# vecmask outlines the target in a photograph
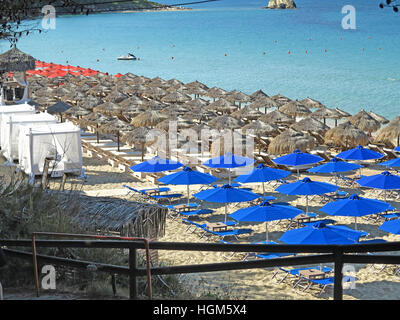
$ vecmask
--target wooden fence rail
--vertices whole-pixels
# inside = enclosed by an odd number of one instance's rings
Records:
[[[157,250],[205,251],[234,252],[281,252],[308,253],[312,255],[280,258],[266,260],[240,261],[191,265],[156,267],[151,267],[151,275],[158,275],[209,272],[261,268],[281,267],[328,263],[334,263],[334,299],[339,300],[343,299],[342,274],[343,265],[347,263],[358,264],[400,264],[400,255],[371,254],[371,253],[400,251],[400,242],[358,244],[350,245],[288,245],[282,244],[274,245],[252,244],[195,243],[171,242],[149,242],[149,248]],[[130,298],[137,299],[137,277],[146,276],[147,272],[146,268],[137,268],[137,249],[145,249],[145,244],[140,241],[112,240],[36,240],[36,247],[93,248],[114,248],[129,249],[129,266],[119,266],[94,262],[55,257],[37,254],[37,261],[78,268],[85,268],[89,265],[96,265],[98,271],[129,276]],[[5,246],[4,251],[7,257],[14,257],[26,259],[32,259],[32,253],[13,249],[9,247],[32,247],[32,240],[14,240],[0,239],[0,246]]]

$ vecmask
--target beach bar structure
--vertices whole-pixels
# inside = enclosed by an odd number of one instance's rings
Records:
[[[0,144],[2,152],[4,157],[10,161],[18,160],[18,154],[19,134],[21,125],[47,125],[51,124],[58,123],[57,117],[47,113],[47,112],[42,113],[25,115],[17,114],[18,115],[11,114],[3,115],[0,126]]]
[[[45,125],[20,125],[18,152],[19,156],[19,165],[20,169],[30,176],[42,175],[46,158],[50,161],[49,166],[49,172],[53,176],[60,176],[64,173],[69,173],[80,174],[82,169],[82,148],[81,143],[80,128],[68,122]]]

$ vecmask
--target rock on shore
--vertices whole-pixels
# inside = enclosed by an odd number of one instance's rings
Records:
[[[267,6],[264,8],[271,9],[292,9],[297,8],[295,2],[292,0],[269,0],[268,6]]]

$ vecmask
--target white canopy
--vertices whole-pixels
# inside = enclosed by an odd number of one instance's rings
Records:
[[[35,107],[25,103],[26,104],[8,105],[4,106],[0,106],[0,123],[2,122],[1,121],[4,116],[15,115],[31,115],[36,113],[35,108]]]
[[[49,173],[61,172],[81,174],[82,165],[82,154],[80,128],[69,122],[61,123],[37,126],[33,124],[25,125],[20,125],[19,142],[18,150],[19,158],[19,166],[26,174],[33,175],[39,175],[43,173],[44,162],[46,158],[52,159],[50,164]]]
[[[47,125],[53,123],[58,123],[58,119],[54,116],[45,112],[45,113],[32,114],[28,115],[14,114],[4,114],[1,120],[0,127],[0,144],[2,152],[4,157],[11,161],[18,159],[18,141],[19,137],[20,125],[29,125],[31,124],[36,126],[41,125]]]

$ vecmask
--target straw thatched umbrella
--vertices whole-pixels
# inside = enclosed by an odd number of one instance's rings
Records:
[[[201,108],[207,106],[209,104],[208,101],[205,100],[200,98],[195,98],[195,99],[188,101],[182,105],[188,108]]]
[[[126,99],[119,103],[118,104],[122,107],[126,107],[134,105],[135,106],[144,106],[144,104],[146,100],[144,100],[136,96],[133,96]]]
[[[351,115],[351,114],[345,111],[340,109],[340,108],[335,107],[335,110],[341,114],[342,114],[343,118],[350,117]]]
[[[87,91],[86,93],[90,95],[97,96],[105,97],[106,96],[112,91],[111,87],[103,85],[104,84],[99,84],[95,86]]]
[[[149,110],[155,110],[153,111],[161,110],[167,107],[169,105],[162,102],[155,100],[144,100],[144,102],[143,107]]]
[[[237,109],[237,106],[236,106],[232,103],[228,101],[223,98],[220,98],[220,99],[211,103],[205,107],[206,110],[211,111],[217,112],[221,112],[224,114],[230,113]]]
[[[152,110],[141,113],[139,116],[134,117],[130,123],[136,127],[140,127],[143,126],[152,128],[160,122],[166,119],[167,119],[167,117],[159,112],[157,111]]]
[[[311,112],[307,107],[296,100],[293,100],[279,107],[279,111],[280,111],[295,118],[295,122],[297,116],[306,116],[310,114],[311,114]]]
[[[328,126],[322,122],[314,118],[308,117],[307,117],[291,125],[291,128],[296,130],[297,131],[316,132],[320,134],[324,135],[327,130],[329,130]]]
[[[158,112],[161,112],[159,113],[166,116],[171,119],[175,118],[188,112],[189,110],[188,108],[182,105],[178,105],[174,104],[164,108]]]
[[[245,107],[236,111],[231,114],[231,116],[237,118],[237,119],[250,120],[255,120],[259,118],[259,117],[263,115],[263,113],[256,109],[248,106]]]
[[[200,88],[204,90],[208,90],[209,88],[204,84],[196,80],[195,81],[185,84],[185,87],[188,88]]]
[[[370,111],[367,113],[376,120],[382,124],[388,124],[390,121],[381,115],[374,113],[376,112]]]
[[[143,95],[145,93],[149,90],[149,87],[146,86],[141,84],[137,84],[130,87],[129,89],[125,90],[125,93],[129,95]]]
[[[149,82],[146,83],[147,86],[155,88],[157,87],[160,88],[167,88],[169,86],[167,82],[163,79],[159,77],[154,77],[156,78],[152,78]]]
[[[255,135],[259,136],[275,136],[280,133],[278,126],[272,123],[268,123],[263,121],[257,120],[253,121],[252,121],[248,124],[242,127],[242,132],[253,131]]]
[[[297,149],[304,152],[314,148],[316,144],[316,139],[313,137],[303,132],[299,132],[291,128],[289,128],[274,138],[270,143],[268,147],[268,153],[277,155],[290,153]]]
[[[167,103],[184,103],[193,99],[188,95],[177,91],[176,92],[172,92],[168,94],[161,98],[161,101]]]
[[[120,103],[124,100],[128,98],[129,98],[129,96],[116,89],[115,89],[109,93],[104,99],[104,101],[109,102],[116,103],[116,104]]]
[[[106,102],[104,103],[99,105],[94,108],[93,109],[94,112],[98,112],[106,115],[115,116],[119,115],[122,113],[123,107],[122,107],[118,104],[111,102]]]
[[[377,133],[374,139],[374,141],[381,142],[387,142],[392,143],[392,141],[396,139],[396,146],[400,145],[400,116],[398,116],[392,120],[386,127],[380,129]]]
[[[189,111],[182,115],[182,119],[183,118],[191,120],[196,120],[202,123],[202,121],[207,121],[213,118],[217,117],[217,115],[216,113],[209,110],[205,110],[203,107],[192,107]]]
[[[35,63],[36,59],[29,55],[21,51],[14,45],[11,49],[4,53],[0,55],[0,73],[3,73],[11,71],[18,72],[24,72],[28,70],[32,70],[35,69]]]
[[[260,98],[269,98],[269,96],[264,92],[260,89],[256,91],[250,95],[251,100],[254,101],[258,100]]]
[[[57,102],[57,103],[47,108],[47,112],[50,114],[56,114],[60,116],[60,121],[62,122],[63,119],[62,116],[63,113],[71,108],[72,108],[72,106],[66,103],[62,102]]]
[[[78,120],[79,124],[84,127],[95,127],[96,129],[96,138],[98,144],[99,142],[99,136],[98,127],[109,122],[113,119],[112,117],[101,114],[99,113],[93,112],[89,114],[82,117]]]
[[[183,87],[184,83],[181,81],[173,78],[165,82],[167,83],[169,87],[178,85],[182,85]]]
[[[270,98],[277,102],[281,105],[283,105],[293,100],[291,100],[291,99],[282,95],[278,93],[278,94],[275,95]]]
[[[275,110],[266,114],[265,114],[259,118],[259,120],[267,122],[271,122],[274,123],[278,125],[285,125],[290,124],[294,122],[294,118],[278,110]]]
[[[89,110],[93,110],[96,106],[103,104],[105,102],[99,97],[91,96],[87,96],[86,99],[82,100],[79,103],[78,101],[78,105],[84,108]]]
[[[319,101],[316,100],[308,97],[304,99],[300,101],[300,102],[308,108],[312,109],[315,108],[326,108],[326,106]]]
[[[170,124],[171,121],[175,121],[177,125],[177,129],[179,130],[182,129],[186,129],[191,127],[195,124],[189,120],[179,117],[177,117],[176,120],[166,119],[158,123],[155,127],[156,129],[160,129],[166,132],[170,131],[169,130]]]
[[[326,119],[335,119],[335,126],[337,126],[337,120],[343,118],[343,114],[336,110],[337,109],[331,109],[326,107],[322,107],[318,109],[310,114],[310,117],[314,118],[323,119],[323,123],[326,124]]]
[[[361,130],[368,132],[370,134],[375,131],[377,131],[380,127],[381,126],[380,122],[375,119],[364,110],[361,110],[361,111],[354,115],[348,118],[350,122]]]
[[[158,87],[149,87],[144,93],[143,91],[143,96],[145,96],[154,99],[159,100],[163,97],[167,95],[168,93],[165,89]]]
[[[78,106],[75,106],[69,109],[62,113],[65,115],[69,116],[73,116],[77,118],[78,119],[83,116],[87,115],[91,113],[92,112],[82,107]]]
[[[208,122],[208,125],[213,128],[220,130],[224,130],[226,129],[231,130],[240,128],[245,124],[239,119],[234,118],[228,115],[223,115],[215,118]]]
[[[128,123],[117,118],[114,118],[114,119],[106,123],[99,126],[97,130],[101,133],[106,134],[112,134],[117,136],[117,150],[120,151],[120,138],[121,132],[123,133],[131,131],[135,129],[135,127]]]
[[[257,109],[264,108],[264,112],[266,113],[268,108],[269,109],[275,107],[279,107],[279,103],[278,103],[269,97],[259,97],[250,104],[250,107],[257,108]]]
[[[145,127],[138,127],[140,128],[135,128],[135,129],[126,133],[121,137],[121,141],[129,145],[133,145],[140,144],[141,148],[141,160],[144,161],[145,148],[146,144],[148,146],[154,143],[156,139],[153,135],[149,135],[150,130],[155,130]]]
[[[185,87],[184,92],[188,94],[193,94],[195,97],[196,98],[200,96],[206,96],[208,91],[200,87]]]
[[[244,94],[244,93],[237,90],[233,90],[233,91],[227,93],[224,98],[229,101],[233,103],[238,102],[239,104],[239,108],[241,105],[241,103],[249,102],[251,99],[248,95]]]
[[[220,88],[214,86],[214,87],[211,88],[207,90],[207,95],[205,95],[214,99],[214,102],[217,98],[221,98],[224,97],[227,93],[228,92]]]
[[[369,138],[367,134],[362,130],[353,125],[350,121],[347,121],[329,130],[325,134],[325,143],[332,143],[338,146],[341,146],[347,148],[355,147],[359,145],[367,145],[369,142]]]

